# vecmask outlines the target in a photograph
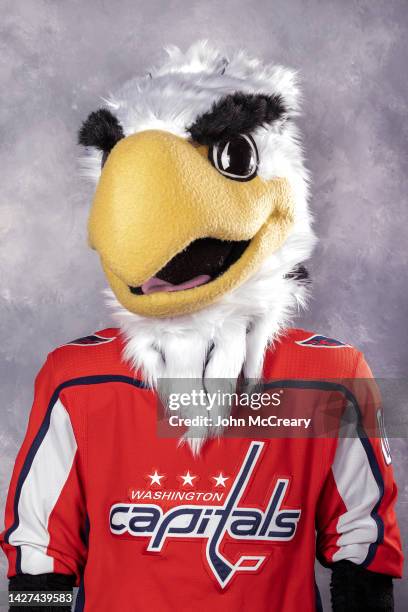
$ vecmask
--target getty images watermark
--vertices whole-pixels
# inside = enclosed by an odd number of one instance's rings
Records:
[[[301,427],[308,429],[311,423],[312,418],[288,418],[274,414],[265,415],[252,413],[269,408],[276,408],[281,406],[284,389],[272,393],[268,392],[232,392],[220,391],[210,392],[203,389],[193,389],[188,392],[174,392],[169,394],[167,404],[170,414],[167,421],[171,427],[276,427]],[[186,416],[182,414],[184,409],[198,410],[200,414]],[[241,416],[230,414],[233,407],[239,407]],[[243,408],[253,412],[243,416]]]
[[[188,436],[205,437],[209,434],[228,436],[253,438],[260,435],[265,438],[314,437],[377,437],[386,439],[385,424],[386,420],[388,437],[408,438],[408,418],[406,408],[406,398],[408,394],[408,379],[285,379],[261,381],[253,380],[238,381],[226,379],[162,379],[158,382],[157,431],[159,437],[181,437],[188,431]]]

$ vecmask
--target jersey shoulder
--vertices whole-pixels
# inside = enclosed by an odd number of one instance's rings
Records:
[[[124,373],[126,367],[121,358],[122,342],[119,328],[106,328],[82,337],[76,338],[60,346],[50,353],[49,357],[54,371],[54,375],[59,383],[76,378],[95,375]]]
[[[292,328],[284,331],[281,337],[282,343],[293,343],[298,346],[322,349],[348,349],[357,350],[352,345],[344,341],[319,333],[297,328]]]
[[[362,356],[359,350],[347,342],[317,332],[296,328],[292,328],[284,331],[279,338],[267,352],[266,361],[266,370],[269,375],[275,370],[279,370],[278,375],[295,376],[308,378],[313,377],[329,377],[333,378],[346,377],[351,378],[355,376],[357,365]]]

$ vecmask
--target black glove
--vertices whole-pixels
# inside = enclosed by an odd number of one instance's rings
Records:
[[[72,591],[75,581],[75,576],[53,573],[39,574],[40,575],[20,574],[11,578],[9,582],[9,591]],[[23,607],[26,612],[71,612],[71,605],[63,606],[35,606]],[[16,612],[17,607],[10,607],[8,612]]]
[[[349,561],[341,561],[336,563],[332,566],[331,591],[331,599],[333,612],[394,612],[394,607],[393,588],[392,577],[387,575],[372,572]]]

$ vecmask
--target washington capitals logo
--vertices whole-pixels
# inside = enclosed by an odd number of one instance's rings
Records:
[[[281,509],[289,483],[289,479],[281,478],[277,480],[265,511],[258,508],[240,507],[239,503],[247,489],[249,481],[258,461],[264,444],[260,442],[252,442],[237,476],[233,483],[223,506],[199,505],[186,505],[173,508],[164,513],[161,507],[157,505],[114,504],[110,511],[110,528],[112,533],[117,534],[129,533],[133,536],[149,538],[147,551],[159,553],[169,538],[197,538],[205,541],[206,562],[221,588],[225,588],[237,572],[258,570],[265,560],[265,556],[242,555],[235,563],[230,562],[220,551],[220,546],[226,533],[232,538],[244,542],[256,542],[289,541],[294,537],[301,514],[301,509]]]
[[[66,346],[72,345],[79,346],[92,346],[110,342],[114,341],[116,337],[104,337],[97,334],[91,335],[76,339],[68,343]]]
[[[317,335],[315,334],[306,339],[300,341],[296,341],[296,344],[303,346],[306,346],[322,348],[340,348],[347,347],[350,346],[338,340],[321,335]]]

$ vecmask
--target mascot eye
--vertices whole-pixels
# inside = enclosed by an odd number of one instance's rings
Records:
[[[239,181],[248,181],[252,179],[256,176],[259,159],[256,145],[252,137],[248,135],[239,135],[228,139],[226,139],[216,144],[212,145],[209,149],[209,159],[216,169],[222,174],[228,178]]]

